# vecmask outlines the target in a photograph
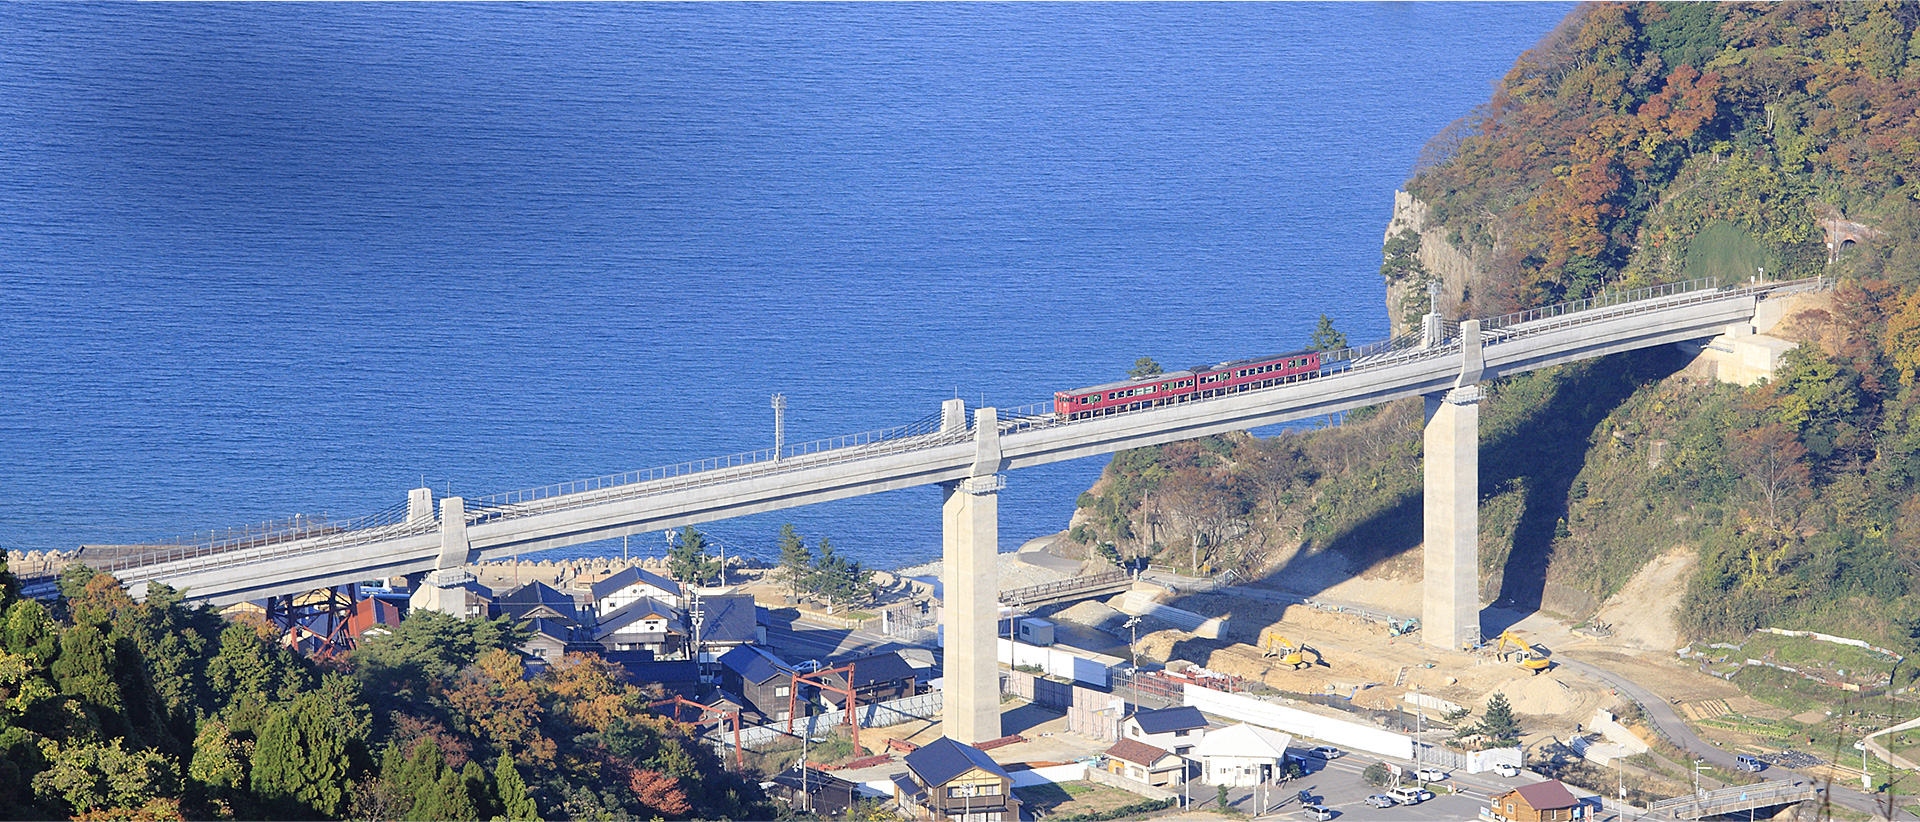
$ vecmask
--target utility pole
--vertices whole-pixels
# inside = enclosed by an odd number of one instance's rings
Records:
[[[771,406],[774,411],[774,461],[779,462],[782,458],[784,443],[784,414],[787,407],[787,400],[783,394],[776,393],[771,396]]]
[[[1134,713],[1138,711],[1139,695],[1138,680],[1139,674],[1137,660],[1137,629],[1140,619],[1136,616],[1128,619],[1124,625],[1130,629],[1130,641],[1129,645],[1131,670],[1129,676],[1133,692]]]

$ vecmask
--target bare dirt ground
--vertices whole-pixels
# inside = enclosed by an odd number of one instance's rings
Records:
[[[1603,642],[1613,647],[1670,655],[1683,644],[1676,617],[1679,599],[1696,564],[1696,552],[1686,548],[1675,548],[1663,554],[1647,564],[1601,607],[1594,619],[1612,625],[1613,636]]]

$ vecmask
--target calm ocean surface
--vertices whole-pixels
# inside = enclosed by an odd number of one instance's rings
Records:
[[[1379,247],[1393,197],[1427,138],[1486,99],[1492,82],[1569,11],[1571,4],[781,5],[3,4],[0,22],[0,547],[27,550],[142,541],[300,514],[351,517],[390,507],[421,482],[470,497],[771,446],[770,393],[786,393],[788,443],[910,423],[953,396],[1010,407],[1116,377],[1143,354],[1172,366],[1298,349],[1323,311],[1357,342],[1386,335]],[[885,568],[939,555],[939,493],[928,487],[713,524],[708,530],[731,545],[767,553],[781,521]],[[1061,528],[1105,457],[1014,473],[1002,498],[1002,549]],[[620,553],[618,540],[544,556]],[[658,553],[658,534],[633,543]]]

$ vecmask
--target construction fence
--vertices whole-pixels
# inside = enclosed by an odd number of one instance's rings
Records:
[[[1117,741],[1119,737],[1119,724],[1124,713],[1124,701],[1115,695],[1090,688],[1049,680],[1037,675],[1017,670],[1002,672],[1002,693],[1031,701],[1035,705],[1066,711],[1068,732],[1097,739]]]
[[[891,701],[857,706],[857,717],[862,728],[885,727],[911,721],[939,721],[944,702],[942,691],[933,692]],[[792,720],[793,735],[818,736],[844,724],[846,717],[846,710],[835,710]],[[749,750],[755,750],[766,746],[783,737],[789,737],[785,721],[741,728],[741,746]],[[724,729],[708,735],[708,739],[730,747],[732,740],[730,730]]]

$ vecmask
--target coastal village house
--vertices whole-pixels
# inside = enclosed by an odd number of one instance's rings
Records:
[[[759,714],[768,721],[781,722],[787,720],[790,709],[798,716],[811,716],[811,703],[806,685],[797,697],[792,697],[793,669],[786,662],[765,649],[751,645],[733,648],[719,658],[721,688],[743,707]]]
[[[684,593],[680,584],[661,575],[636,567],[629,567],[591,585],[589,591],[596,612],[603,617],[624,606],[642,598],[653,599],[673,608],[679,608],[685,605]]]
[[[1197,707],[1182,706],[1164,709],[1139,711],[1124,721],[1122,727],[1122,738],[1134,740],[1182,756],[1190,755],[1194,748],[1207,734],[1208,723]]]
[[[1281,774],[1291,736],[1285,733],[1242,723],[1224,729],[1212,731],[1195,747],[1194,754],[1202,764],[1203,780],[1209,784],[1228,787],[1248,787],[1271,781]]]
[[[1105,752],[1105,771],[1141,783],[1158,787],[1177,787],[1186,781],[1189,764],[1188,760],[1165,750],[1131,739],[1122,739]]]
[[[703,595],[692,601],[686,612],[688,629],[698,641],[703,662],[714,661],[732,649],[744,645],[765,644],[765,632],[754,598],[749,594],[727,594],[723,595]]]
[[[1012,795],[1012,780],[1009,774],[982,751],[946,737],[942,737],[904,756],[907,773],[893,775],[896,802],[912,817],[943,822],[1019,822],[1020,802]]]
[[[1565,822],[1589,818],[1589,810],[1560,781],[1548,781],[1529,785],[1495,795],[1490,799],[1489,814],[1499,822]]]
[[[540,582],[532,582],[496,597],[493,603],[494,615],[508,617],[516,623],[523,624],[536,619],[560,620],[576,627],[582,625],[578,606],[573,597]]]
[[[858,696],[858,702],[863,705],[892,700],[914,695],[917,685],[917,671],[898,652],[889,652],[831,664],[836,668],[853,663],[853,689]],[[819,697],[833,709],[843,708],[844,696],[824,689],[819,692]],[[847,688],[846,676],[840,672],[823,675],[823,680],[837,687]]]
[[[602,615],[593,632],[594,640],[608,650],[619,651],[645,650],[651,652],[656,660],[682,656],[686,652],[689,636],[680,611],[667,603],[650,598],[640,598]]]

